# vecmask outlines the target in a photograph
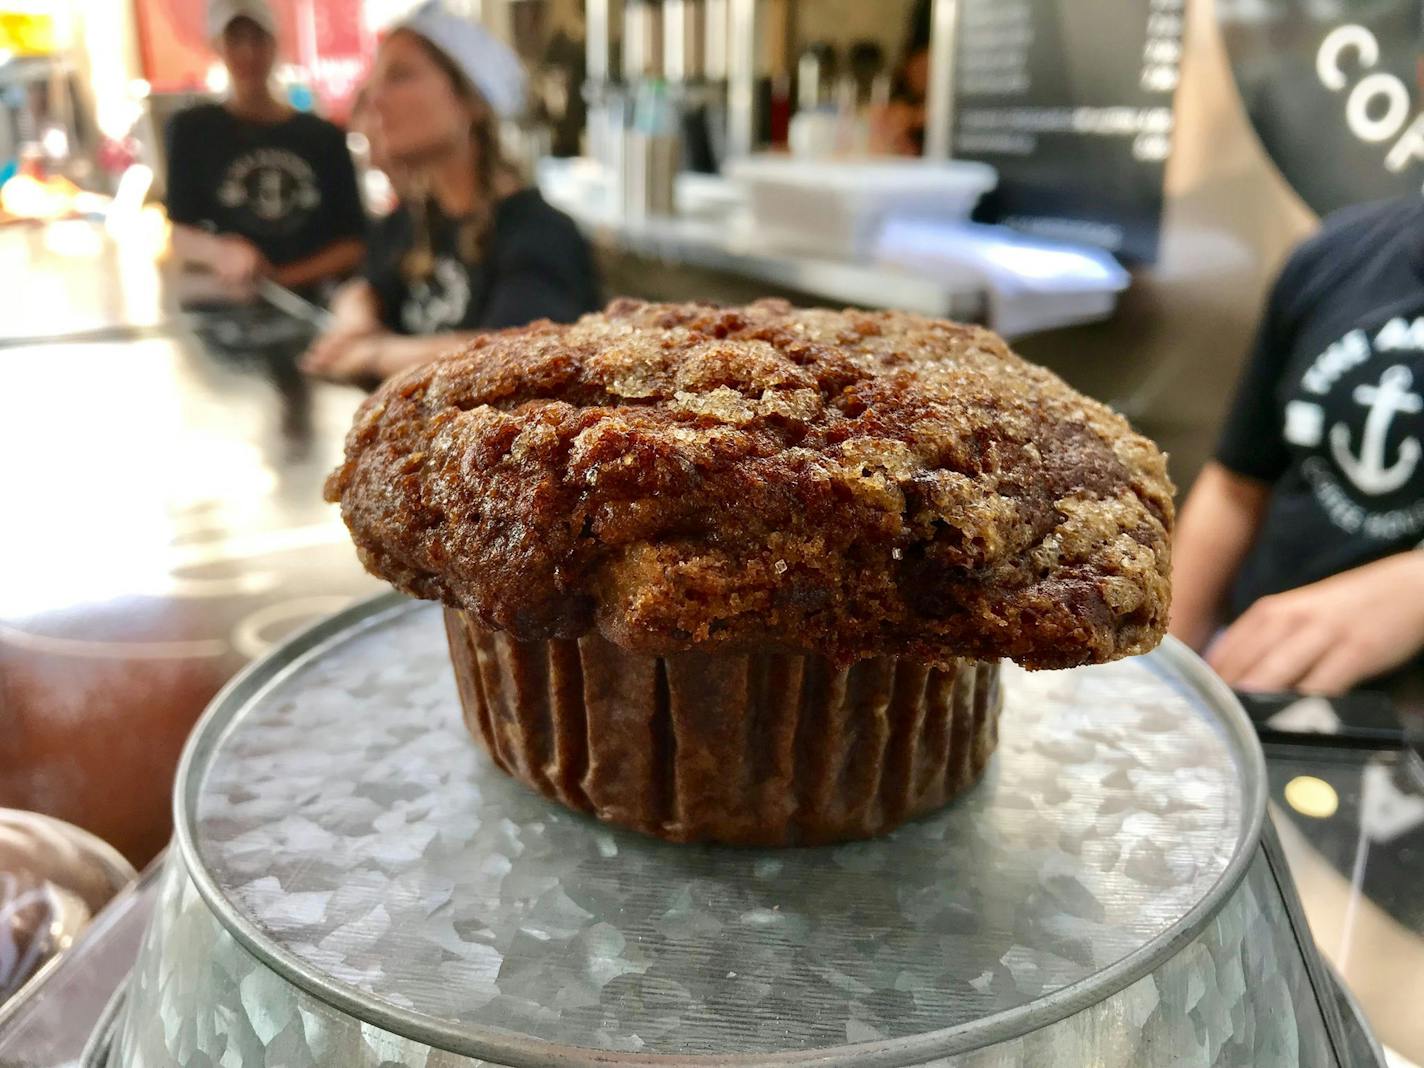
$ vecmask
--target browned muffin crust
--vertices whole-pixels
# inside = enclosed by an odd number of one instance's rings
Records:
[[[593,628],[628,651],[651,654],[765,645],[822,654],[843,663],[874,655],[906,656],[923,662],[1008,657],[1030,667],[1064,667],[1144,652],[1161,640],[1167,617],[1172,490],[1162,454],[1120,417],[1011,353],[999,337],[983,329],[901,313],[794,309],[777,300],[737,308],[624,301],[570,326],[542,323],[481,337],[464,350],[391,379],[364,404],[346,441],[346,461],[327,482],[368,569],[412,595],[443,601],[521,639],[578,637]]]

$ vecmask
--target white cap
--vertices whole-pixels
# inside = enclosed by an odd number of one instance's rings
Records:
[[[238,18],[248,18],[275,39],[278,27],[273,13],[266,0],[208,0],[207,15],[207,30],[210,41],[221,37],[231,23]]]
[[[517,117],[524,107],[525,77],[522,65],[514,52],[477,23],[449,12],[440,0],[431,0],[391,28],[418,34],[449,57],[501,118]]]

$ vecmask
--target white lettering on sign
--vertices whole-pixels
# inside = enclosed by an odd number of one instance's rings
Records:
[[[1348,24],[1333,29],[1323,40],[1316,56],[1316,68],[1319,79],[1326,88],[1335,92],[1342,91],[1349,82],[1340,65],[1341,56],[1348,50],[1355,52],[1361,66],[1366,69],[1371,68],[1378,62],[1379,56],[1378,42],[1370,31],[1360,25]]]
[[[1424,158],[1424,114],[1410,123],[1411,97],[1409,88],[1402,79],[1392,73],[1371,70],[1380,62],[1380,43],[1371,31],[1359,24],[1346,24],[1331,30],[1322,40],[1316,55],[1316,72],[1321,85],[1333,92],[1343,92],[1353,79],[1358,79],[1346,98],[1345,115],[1347,126],[1355,137],[1366,143],[1379,143],[1398,137],[1383,160],[1386,169],[1397,174],[1416,160]]]
[[[1353,133],[1362,140],[1372,143],[1387,140],[1399,132],[1410,113],[1410,100],[1408,91],[1400,79],[1390,74],[1375,72],[1363,78],[1349,94],[1346,107],[1347,124]],[[1371,118],[1374,103],[1381,100],[1385,103],[1384,112],[1377,118]]]
[[[1386,168],[1392,172],[1398,173],[1415,160],[1424,158],[1424,115],[1419,115],[1387,154],[1385,161]]]

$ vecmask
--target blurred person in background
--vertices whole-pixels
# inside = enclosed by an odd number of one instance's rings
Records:
[[[912,10],[899,60],[892,77],[890,103],[873,107],[871,114],[871,150],[876,153],[909,156],[922,156],[925,139],[926,99],[928,94],[932,24],[932,0],[917,0]]]
[[[1294,691],[1334,696],[1357,687],[1382,688],[1412,701],[1418,692],[1424,646],[1424,269],[1424,200],[1416,196],[1346,209],[1327,219],[1318,233],[1295,250],[1275,282],[1213,460],[1202,471],[1181,509],[1174,546],[1174,599],[1170,631],[1200,652],[1228,683],[1244,691]]]
[[[380,44],[368,89],[382,155],[398,172],[399,206],[373,228],[360,279],[345,286],[333,303],[334,325],[307,353],[304,369],[323,377],[368,382],[431,359],[476,332],[520,325],[542,318],[568,322],[601,306],[599,286],[591,252],[573,222],[523,183],[516,169],[501,155],[498,118],[517,114],[523,104],[524,76],[515,54],[477,25],[431,3],[394,28]]]
[[[173,226],[173,250],[185,266],[210,271],[225,285],[239,289],[265,277],[292,289],[309,290],[351,274],[362,261],[366,222],[344,133],[332,123],[295,110],[275,96],[271,80],[277,53],[276,22],[265,0],[210,0],[207,15],[207,31],[229,75],[230,90],[224,102],[197,105],[174,115],[167,130],[167,211]]]
[[[272,76],[277,53],[276,24],[266,0],[211,0],[207,10],[207,30],[229,75],[230,91],[223,103],[198,105],[174,115],[167,132],[168,170],[166,204],[173,229],[173,251],[184,267],[214,276],[221,287],[199,299],[190,285],[184,307],[197,315],[196,331],[208,354],[231,365],[253,369],[271,380],[281,401],[281,431],[291,460],[306,456],[312,439],[310,382],[298,369],[298,360],[315,335],[314,315],[296,316],[253,298],[264,280],[298,291],[309,301],[317,301],[355,270],[363,258],[366,219],[345,134],[331,123],[293,109],[274,95]]]

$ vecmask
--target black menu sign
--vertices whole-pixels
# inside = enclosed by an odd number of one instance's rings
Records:
[[[954,156],[991,163],[1000,173],[1000,187],[984,208],[989,218],[1032,233],[1101,246],[1129,260],[1152,261],[1156,256],[1163,197],[1163,178],[1173,130],[1173,100],[1180,65],[1184,0],[960,0],[957,30],[953,119]]]

